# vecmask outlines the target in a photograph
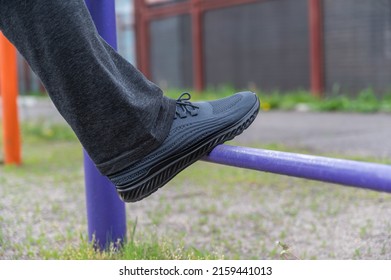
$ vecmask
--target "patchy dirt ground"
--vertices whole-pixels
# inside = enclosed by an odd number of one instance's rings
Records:
[[[255,259],[278,259],[282,257],[308,259],[391,259],[391,195],[382,193],[251,171],[199,162],[182,173],[156,194],[138,203],[126,205],[130,229],[137,220],[136,238],[141,239],[150,234],[222,255],[228,258]],[[77,242],[86,231],[85,206],[80,148],[77,144],[60,142],[45,148],[39,144],[29,145],[25,153],[26,162],[22,168],[0,168],[0,259],[31,258],[45,258],[45,250],[62,247]],[[293,151],[303,151],[315,154],[329,154],[345,157],[390,162],[391,148],[391,115],[378,115],[277,112],[261,113],[252,127],[236,140],[235,144],[255,146],[278,147]],[[281,257],[282,244],[288,246],[290,254]]]

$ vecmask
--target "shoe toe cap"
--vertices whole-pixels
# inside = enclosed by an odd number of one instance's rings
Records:
[[[252,110],[258,106],[259,108],[259,100],[256,94],[252,92],[248,91],[244,91],[242,92],[236,93],[235,95],[241,96],[241,99],[239,103],[237,104],[238,110],[243,112],[243,114],[245,114],[251,110]]]

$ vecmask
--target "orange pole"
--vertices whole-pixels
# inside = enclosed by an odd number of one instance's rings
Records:
[[[20,134],[18,115],[17,100],[18,90],[17,67],[17,57],[16,50],[12,44],[6,39],[4,35],[0,33],[0,92],[2,99],[3,140],[4,144],[5,164],[21,164]]]

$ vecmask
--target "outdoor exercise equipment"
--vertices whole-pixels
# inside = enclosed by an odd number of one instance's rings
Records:
[[[391,166],[369,163],[313,156],[256,149],[223,145],[220,145],[213,150],[210,155],[204,158],[205,161],[238,167],[257,170],[322,181],[347,185],[371,189],[380,191],[391,192]],[[87,2],[99,31],[109,37],[114,41],[115,27],[113,23],[114,17],[114,0],[91,0]],[[93,191],[101,198],[99,203],[92,202],[95,198],[87,194],[88,208],[88,220],[93,219],[93,223],[89,223],[89,233],[100,232],[101,236],[105,236],[105,224],[100,224],[99,217],[94,214],[98,212],[93,207],[102,207],[102,204],[109,203],[105,207],[105,211],[112,213],[113,219],[115,219],[118,211],[122,214],[123,202],[118,202],[121,210],[118,210],[114,202],[110,197],[106,203],[104,194],[97,194],[100,192],[106,192],[105,188],[99,187]],[[125,236],[123,231],[126,227],[126,221],[121,218],[117,224],[113,222],[110,226],[106,228],[106,232],[121,232],[122,234],[117,236]],[[92,179],[87,188],[96,187]],[[102,248],[109,244],[101,243]],[[86,172],[86,178],[90,177]],[[117,238],[110,240],[115,242]],[[110,44],[115,45],[112,40]]]
[[[6,39],[4,35],[0,31],[0,93],[2,101],[3,138],[4,160],[5,164],[21,164],[20,134],[17,103],[18,88],[17,65],[17,55],[15,47]]]
[[[391,193],[391,166],[378,164],[331,158],[258,149],[225,145],[219,145],[208,155],[202,159],[205,161],[237,167],[321,181]],[[96,247],[103,249],[112,243],[125,240],[126,236],[126,216],[124,203],[120,200],[114,188],[107,178],[101,175],[85,151],[84,156],[88,227],[90,241],[94,240]],[[5,135],[13,135],[10,142],[5,141],[6,146],[12,146],[11,150],[20,147],[18,135],[18,126],[16,106],[16,94],[17,90],[16,75],[16,55],[15,50],[10,48],[9,43],[3,44],[5,39],[1,38],[0,49],[0,71],[1,91],[3,99],[3,116]],[[99,33],[112,47],[116,48],[115,8],[114,0],[85,0],[94,20]],[[5,161],[19,163],[21,158],[17,156]]]
[[[115,188],[107,178],[101,175],[84,149],[84,162],[86,193],[86,199],[88,223],[88,232],[90,241],[94,240],[95,245],[103,249],[112,242],[117,243],[118,241],[122,242],[126,237],[126,215],[124,203],[120,199],[116,192]],[[86,2],[97,29],[102,38],[115,49],[117,49],[116,34],[115,7],[114,0],[87,0]]]
[[[219,145],[203,160],[210,162],[243,168],[256,170],[302,178],[362,188],[391,193],[391,166],[387,165],[324,157],[309,155],[251,148],[225,145]]]

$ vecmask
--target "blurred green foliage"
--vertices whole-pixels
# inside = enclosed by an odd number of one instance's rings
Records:
[[[275,109],[284,110],[319,111],[335,111],[358,112],[366,113],[373,112],[391,112],[391,92],[381,95],[376,94],[373,89],[369,88],[360,92],[354,96],[347,94],[337,92],[327,93],[321,99],[313,95],[308,91],[302,90],[283,92],[278,91],[268,92],[252,89],[260,97],[262,110],[266,111]],[[195,92],[191,90],[168,89],[164,93],[172,98],[178,98],[182,92],[188,92],[192,93],[192,100],[211,100],[228,96],[238,91],[230,86],[215,88],[210,88],[201,92]]]

